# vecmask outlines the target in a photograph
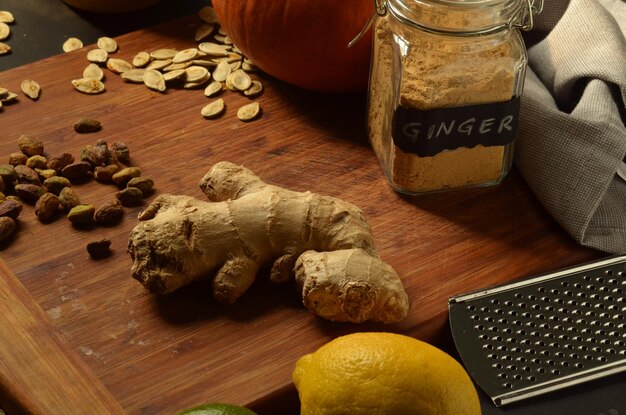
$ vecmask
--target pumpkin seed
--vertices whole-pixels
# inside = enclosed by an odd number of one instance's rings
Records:
[[[238,69],[230,74],[229,77],[231,81],[235,88],[241,91],[247,90],[251,85],[252,81],[250,77],[247,73],[240,69]]]
[[[146,69],[136,68],[135,69],[131,69],[122,73],[121,74],[121,78],[125,80],[126,81],[134,83],[144,83],[144,76]]]
[[[97,94],[103,92],[105,88],[104,84],[100,81],[96,79],[85,78],[76,79],[71,81],[71,82],[77,91],[87,94]]]
[[[222,114],[225,108],[224,101],[221,97],[203,107],[201,111],[202,116],[206,118],[214,118]]]
[[[186,73],[186,81],[190,83],[196,83],[206,81],[210,78],[211,75],[207,69],[203,67],[199,66],[190,66],[189,68],[185,69]]]
[[[223,86],[221,82],[216,81],[212,81],[205,89],[204,91],[204,95],[208,97],[211,97],[216,95],[223,90]]]
[[[69,37],[63,44],[62,48],[64,52],[70,52],[79,49],[83,47],[83,42],[79,39],[75,37]]]
[[[11,30],[10,32],[10,28],[6,23],[0,22],[0,40],[2,40],[6,39],[10,36]]]
[[[7,44],[3,42],[0,42],[0,55],[4,55],[8,54],[12,51],[11,47]]]
[[[83,77],[85,78],[94,79],[100,81],[104,78],[104,74],[101,68],[97,65],[93,63],[92,63],[87,66],[83,72]]]
[[[113,58],[109,58],[106,64],[108,69],[115,73],[120,74],[129,70],[133,69],[132,65],[126,61],[122,59]]]
[[[191,64],[198,66],[201,66],[209,68],[213,68],[217,66],[217,63],[209,60],[205,60],[195,59],[191,61]]]
[[[210,56],[215,57],[226,57],[229,53],[224,46],[216,43],[208,42],[203,42],[198,45],[199,50],[205,53]]]
[[[234,85],[232,82],[232,77],[229,75],[226,79],[224,83],[226,89],[232,92],[235,92],[239,90],[234,86]]]
[[[96,63],[102,63],[106,62],[108,58],[108,54],[105,50],[101,49],[97,48],[99,49],[93,49],[89,51],[87,55],[87,59],[91,62]]]
[[[172,58],[172,62],[175,64],[177,63],[181,63],[189,61],[195,58],[196,57],[198,53],[198,49],[194,48],[188,48],[190,49],[186,49],[179,52]]]
[[[263,91],[263,87],[261,82],[257,80],[253,80],[250,87],[244,91],[243,92],[245,96],[251,97],[255,97],[260,95]]]
[[[228,52],[227,56],[223,57],[216,58],[212,59],[216,62],[219,62],[224,61],[229,63],[243,60],[242,56],[236,53],[232,52]]]
[[[0,11],[0,22],[5,23],[13,23],[14,21],[14,17],[11,12],[7,11]]]
[[[0,102],[5,103],[9,103],[17,99],[18,95],[12,92],[8,92],[8,93],[5,97],[1,97],[0,100]]]
[[[212,24],[206,23],[202,25],[196,30],[195,37],[195,42],[199,42],[209,37],[213,32],[215,28],[216,27]]]
[[[189,61],[187,62],[177,63],[173,63],[163,68],[162,69],[163,72],[175,71],[179,70],[183,70],[191,66],[193,62]]]
[[[140,68],[146,66],[151,60],[152,59],[149,53],[143,51],[136,54],[132,61],[132,65],[135,67]]]
[[[241,50],[235,46],[225,30],[219,25],[215,11],[211,6],[206,6],[197,13],[204,22],[195,29],[195,39],[199,44],[195,47],[179,50],[172,48],[163,48],[136,53],[131,63],[120,59],[109,58],[108,54],[118,50],[117,43],[114,39],[105,37],[98,39],[97,45],[101,51],[94,50],[88,53],[88,59],[95,63],[106,63],[107,67],[112,71],[120,74],[125,81],[137,83],[143,82],[148,88],[162,92],[167,88],[166,82],[182,79],[181,85],[186,89],[203,87],[205,96],[212,97],[226,89],[243,93],[246,97],[256,97],[262,93],[263,85],[258,81],[253,81],[246,72],[253,72],[259,69],[254,63],[244,56]],[[74,87],[84,93],[97,93],[105,90],[101,81],[104,75],[98,65],[92,64],[85,69],[82,79],[73,80]],[[253,102],[240,108],[237,115],[240,120],[247,121],[257,118],[262,110],[257,102]],[[225,111],[224,99],[217,99],[202,108],[202,115],[208,118],[218,116]],[[67,42],[63,50],[76,47]],[[211,38],[214,40],[204,41]]]
[[[220,62],[215,69],[213,73],[213,76],[214,80],[221,82],[225,81],[230,74],[231,72],[231,68],[227,62]]]
[[[218,23],[218,21],[217,16],[213,7],[209,6],[205,6],[200,9],[198,13],[199,16],[204,22],[213,24]]]
[[[150,55],[153,59],[160,60],[172,59],[178,52],[178,50],[174,49],[166,48],[162,48],[151,52]]]
[[[186,82],[183,84],[183,88],[186,89],[193,89],[202,87],[209,81],[210,77],[210,76],[202,80],[197,82]]]
[[[242,69],[247,72],[254,72],[258,71],[259,68],[251,61],[247,59],[244,59],[242,65]]]
[[[169,71],[163,74],[163,77],[166,82],[177,79],[183,78],[186,74],[186,73],[185,69],[176,69],[178,70]]]
[[[21,84],[21,89],[25,95],[32,99],[32,100],[36,100],[39,96],[41,90],[40,86],[36,81],[32,80],[24,80]]]
[[[258,102],[254,102],[243,106],[237,111],[237,116],[240,120],[245,122],[250,121],[254,119],[259,115],[261,110]]]
[[[165,91],[166,89],[165,81],[161,73],[153,69],[146,69],[144,73],[143,79],[144,83],[148,88],[161,92]]]
[[[97,45],[99,48],[104,50],[108,53],[113,53],[117,51],[118,47],[118,46],[117,42],[113,39],[109,37],[100,37],[97,41]]]
[[[173,59],[170,58],[166,59],[159,59],[151,61],[146,67],[146,69],[157,70],[157,71],[162,69],[166,67],[171,64],[172,64],[172,60]]]
[[[1,87],[0,88],[0,99],[4,98],[5,97],[9,94],[9,90],[5,88]]]
[[[233,43],[229,36],[217,34],[217,35],[214,36],[214,39],[221,43],[225,44],[226,45],[232,45]]]

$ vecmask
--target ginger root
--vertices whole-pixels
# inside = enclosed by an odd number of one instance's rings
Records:
[[[298,192],[267,184],[245,167],[222,161],[216,165],[201,179],[200,186],[211,202],[201,201],[190,196],[160,195],[139,216],[140,223],[133,229],[129,238],[128,250],[133,260],[131,272],[148,290],[157,294],[169,293],[196,280],[211,278],[213,295],[219,302],[232,303],[248,289],[262,266],[273,262],[270,273],[271,282],[287,282],[294,274],[305,305],[311,312],[329,320],[359,322],[370,320],[389,323],[403,319],[408,312],[408,297],[397,274],[392,267],[380,260],[374,248],[370,227],[359,208],[339,199],[307,192]]]

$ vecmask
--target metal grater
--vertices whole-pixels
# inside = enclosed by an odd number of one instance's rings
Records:
[[[496,407],[626,370],[626,256],[609,258],[477,292],[452,297],[449,301],[449,315],[453,338],[463,363],[474,380],[489,396]]]

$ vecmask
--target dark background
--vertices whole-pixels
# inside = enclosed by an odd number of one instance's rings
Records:
[[[15,22],[9,25],[11,29],[11,36],[2,42],[11,45],[12,53],[0,57],[0,84],[2,79],[2,71],[51,56],[62,53],[62,44],[70,37],[76,37],[82,40],[85,46],[96,42],[98,37],[105,36],[114,37],[176,18],[195,13],[202,7],[210,4],[210,0],[162,0],[150,7],[135,12],[115,14],[102,14],[86,12],[75,9],[58,0],[0,0],[0,10],[10,11],[14,16]]]

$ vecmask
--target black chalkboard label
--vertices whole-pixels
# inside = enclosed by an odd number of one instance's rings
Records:
[[[445,150],[451,150],[462,147],[471,148],[477,145],[492,146],[504,145],[513,141],[517,129],[519,108],[519,97],[515,97],[509,101],[504,102],[449,108],[424,111],[398,106],[394,112],[392,123],[392,134],[395,145],[405,152],[416,154],[421,157],[428,157],[433,156]]]

